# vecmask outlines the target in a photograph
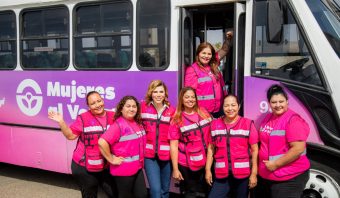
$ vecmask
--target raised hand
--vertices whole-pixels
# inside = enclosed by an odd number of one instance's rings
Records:
[[[48,118],[57,122],[60,123],[63,121],[63,117],[60,113],[52,111],[51,111],[49,112],[48,113]]]

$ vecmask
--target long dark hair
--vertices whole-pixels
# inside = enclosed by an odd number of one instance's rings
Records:
[[[141,122],[141,118],[140,105],[136,98],[133,96],[127,95],[129,96],[124,96],[119,102],[116,108],[116,112],[114,116],[114,120],[115,120],[122,116],[122,110],[124,106],[128,100],[134,100],[136,104],[137,108],[137,111],[135,116],[134,119],[138,124],[139,124],[143,123]]]

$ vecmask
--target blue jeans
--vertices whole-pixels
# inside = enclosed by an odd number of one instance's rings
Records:
[[[233,194],[236,193],[236,194],[237,195],[232,197],[243,198],[248,198],[249,189],[248,188],[249,179],[248,177],[244,179],[237,179],[232,176],[234,175],[229,175],[228,178],[220,179],[216,179],[214,180],[212,188],[209,194],[209,198],[224,197],[226,197],[230,190],[234,190]]]
[[[145,170],[148,181],[149,182],[151,198],[168,198],[169,196],[169,192],[171,176],[171,168],[170,161],[162,161],[157,158],[145,158]]]

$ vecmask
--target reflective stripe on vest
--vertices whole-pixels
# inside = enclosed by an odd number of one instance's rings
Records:
[[[285,136],[285,130],[273,130],[270,134],[270,136]]]
[[[273,130],[270,134],[270,136],[285,136],[285,130]],[[284,155],[285,154],[281,154],[277,155],[269,156],[269,160],[272,161],[277,159]]]
[[[103,159],[93,160],[88,159],[88,161],[87,159],[88,164],[93,165],[98,165],[103,164]]]
[[[283,156],[285,154],[278,154],[280,155],[269,156],[269,161],[273,161]],[[301,156],[306,155],[307,152],[306,149],[303,151],[304,152],[299,155]]]
[[[87,127],[84,127],[84,133],[88,132],[92,132],[103,131],[103,127],[101,126],[91,126]]]
[[[241,130],[243,129],[236,130],[230,129],[230,135],[238,135],[249,136],[249,130]]]
[[[165,145],[161,145],[159,149],[159,150],[170,151],[170,146]]]
[[[190,156],[190,160],[193,161],[201,161],[203,158],[203,154],[201,154],[197,156]]]
[[[146,144],[146,148],[149,149],[153,149],[153,145],[151,144]]]
[[[211,95],[198,95],[197,98],[199,100],[208,100],[215,99],[215,97],[212,93]]]
[[[142,119],[151,119],[156,120],[158,119],[157,114],[143,113],[141,115]],[[170,122],[171,117],[169,116],[161,116],[160,119],[161,121],[166,122]]]
[[[249,162],[235,162],[234,164],[234,168],[246,168],[250,167]]]
[[[187,125],[180,128],[180,131],[183,133],[187,131],[192,130],[198,128],[198,127],[197,123],[192,123],[194,124]],[[200,127],[201,126],[203,126],[209,123],[209,121],[210,123],[212,119],[210,118],[202,120],[199,122]]]
[[[160,120],[164,122],[170,122],[171,117],[169,116],[161,116]]]
[[[141,118],[144,119],[157,119],[157,115],[155,114],[145,113],[141,113]]]
[[[224,129],[225,130],[215,130],[211,131],[212,136],[221,135],[226,135],[227,133],[228,132]]]
[[[122,142],[131,140],[138,139],[140,136],[141,134],[142,136],[145,135],[145,131],[144,130],[142,131],[137,131],[136,133],[124,136],[122,136],[119,140],[119,142]]]
[[[199,122],[200,126],[203,126],[211,122],[212,120],[212,118],[210,118],[202,120]]]
[[[195,123],[193,124],[189,124],[191,125],[184,126],[180,128],[180,131],[183,133],[190,130],[195,129],[197,128],[197,124]]]
[[[225,162],[216,162],[215,164],[215,168],[225,168],[226,166]]]
[[[130,162],[137,161],[141,158],[140,157],[139,155],[137,155],[130,157],[126,157],[124,158],[124,162]]]
[[[166,151],[170,151],[170,146],[165,145],[161,145],[159,149],[160,150]],[[146,144],[146,148],[149,149],[153,149],[153,145],[151,144]]]
[[[198,83],[210,81],[212,81],[212,78],[209,76],[205,76],[207,77],[202,77],[198,78]]]

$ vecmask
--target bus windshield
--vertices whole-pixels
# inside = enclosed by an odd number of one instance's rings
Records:
[[[340,57],[340,13],[339,7],[340,9],[340,4],[339,0],[326,0],[320,1],[308,0],[306,1],[319,25],[336,53],[337,53],[338,57]]]

